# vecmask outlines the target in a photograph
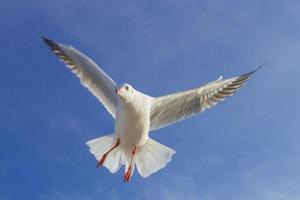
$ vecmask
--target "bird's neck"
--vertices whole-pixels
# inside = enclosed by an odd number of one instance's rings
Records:
[[[124,110],[126,112],[134,113],[138,114],[142,113],[146,113],[148,108],[147,100],[146,96],[145,96],[141,94],[136,94],[132,100],[133,101],[124,102],[126,101],[120,101],[120,105],[122,110]]]

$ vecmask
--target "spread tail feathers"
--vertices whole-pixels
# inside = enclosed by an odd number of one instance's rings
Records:
[[[165,167],[172,159],[172,155],[175,154],[175,150],[172,149],[155,141],[155,140],[149,138],[145,144],[140,149],[136,157],[136,161],[137,169],[142,177],[146,178],[147,177],[161,169]]]
[[[98,161],[100,161],[100,160],[105,153],[116,143],[116,140],[113,133],[105,136],[94,139],[86,142],[86,144],[90,147],[89,151],[93,154]],[[123,156],[122,151],[119,146],[117,148],[110,152],[105,161],[103,164],[111,173],[116,173],[125,162]]]
[[[131,173],[132,175],[136,164],[137,169],[141,176],[146,178],[152,174],[163,168],[172,160],[172,155],[176,153],[174,150],[157,142],[154,140],[149,138],[143,146],[137,147],[137,151],[132,161]],[[112,151],[109,154],[103,164],[111,173],[115,173],[119,170],[122,165],[126,165],[125,172],[127,171],[130,165],[131,159],[131,151],[126,149],[122,147],[122,140],[121,145],[117,147]],[[116,143],[116,139],[113,134],[101,137],[91,140],[86,143],[90,148],[90,151],[96,158],[99,161],[104,154]]]

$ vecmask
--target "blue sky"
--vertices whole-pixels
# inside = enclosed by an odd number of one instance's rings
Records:
[[[300,1],[263,0],[243,1],[208,0],[120,1],[55,0],[51,1],[25,0],[3,0],[0,9],[0,75],[0,200],[20,199],[63,200],[69,199],[80,200],[158,199],[245,200],[300,200],[300,144],[299,86],[300,60]],[[215,79],[222,74],[225,78],[245,73],[264,63],[269,64],[256,74],[246,86],[234,96],[202,114],[178,124],[151,133],[151,137],[177,151],[172,162],[165,168],[145,180],[136,173],[129,184],[123,183],[123,169],[113,176],[105,169],[95,169],[96,162],[85,144],[87,140],[113,132],[113,120],[101,105],[57,59],[40,40],[41,35],[76,47],[94,59],[118,83],[128,82],[141,91],[153,96],[157,96],[198,86]]]

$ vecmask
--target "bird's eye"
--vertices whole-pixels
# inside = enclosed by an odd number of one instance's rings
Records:
[[[129,90],[129,86],[125,86],[125,90],[128,91]]]

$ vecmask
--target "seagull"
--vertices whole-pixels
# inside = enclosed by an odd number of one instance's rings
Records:
[[[145,178],[165,167],[172,159],[172,155],[176,154],[174,150],[154,140],[149,137],[149,132],[158,129],[165,127],[202,112],[235,93],[250,79],[252,74],[261,68],[263,65],[248,73],[224,80],[221,75],[218,79],[207,84],[196,88],[159,97],[153,97],[139,91],[127,83],[117,85],[94,61],[78,50],[71,46],[67,46],[42,36],[43,40],[58,57],[80,80],[81,84],[89,90],[103,105],[109,113],[115,120],[114,129],[114,133],[103,136],[86,142],[90,152],[94,155],[97,160],[97,167],[102,166],[106,167],[111,173],[115,173],[120,169],[122,165],[125,165],[124,181],[129,182],[133,174],[135,167],[141,176]]]

